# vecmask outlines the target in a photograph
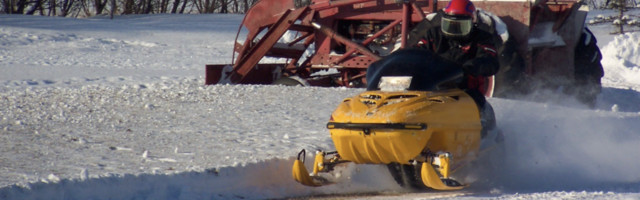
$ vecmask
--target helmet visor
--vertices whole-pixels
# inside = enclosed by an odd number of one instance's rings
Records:
[[[468,35],[471,32],[472,24],[473,26],[471,17],[444,17],[442,18],[441,27],[442,31],[445,35],[452,36],[464,36]]]

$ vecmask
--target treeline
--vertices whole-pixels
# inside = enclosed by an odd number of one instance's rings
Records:
[[[142,14],[175,13],[245,13],[257,0],[0,0],[0,14],[17,14],[70,17],[87,17],[107,14],[112,15]],[[602,9],[613,8],[617,8],[620,3],[624,2],[627,7],[638,7],[637,0],[585,0],[589,7]],[[308,4],[310,0],[293,0],[297,2]]]
[[[184,13],[245,13],[257,0],[0,0],[0,14],[17,14],[70,17],[88,17],[98,15],[122,15],[133,14]]]

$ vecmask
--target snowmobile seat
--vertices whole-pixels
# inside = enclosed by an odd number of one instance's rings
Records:
[[[368,84],[367,91],[377,90],[382,76],[408,76],[413,77],[408,90],[419,91],[437,91],[458,88],[463,81],[463,69],[457,64],[447,60],[427,50],[415,48],[403,49],[396,51],[389,55],[371,64],[368,69],[366,79]]]

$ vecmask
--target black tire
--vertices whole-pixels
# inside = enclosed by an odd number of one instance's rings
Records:
[[[493,108],[488,102],[485,102],[484,106],[483,107],[482,106],[480,111],[481,117],[481,123],[482,127],[481,134],[481,138],[483,138],[487,135],[488,131],[498,128],[495,126],[497,126],[494,109]]]
[[[401,187],[413,190],[423,190],[428,189],[422,182],[420,170],[421,168],[421,164],[415,165],[411,165],[392,163],[387,165],[389,171],[394,179]]]
[[[513,98],[528,93],[528,91],[523,84],[524,83],[525,67],[525,62],[521,55],[517,52],[517,43],[511,36],[498,50],[498,58],[500,65],[500,69],[494,77],[494,97],[500,97]]]
[[[574,85],[575,83],[574,91],[571,91],[579,101],[591,107],[591,108],[595,107],[597,97],[601,91],[601,79],[604,75],[604,71],[601,62],[602,56],[595,37],[591,31],[585,26],[575,50]]]
[[[305,86],[305,84],[301,82],[297,79],[290,77],[283,77],[279,79],[278,79],[271,84],[276,85],[294,86]]]

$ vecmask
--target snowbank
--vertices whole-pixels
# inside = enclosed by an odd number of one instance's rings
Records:
[[[640,85],[640,55],[640,38],[640,33],[625,33],[627,34],[617,36],[609,43],[604,47],[601,50],[604,55],[602,63],[605,68],[605,73],[604,82],[614,86],[619,86],[631,84],[637,86],[632,89],[638,90],[638,85]]]

